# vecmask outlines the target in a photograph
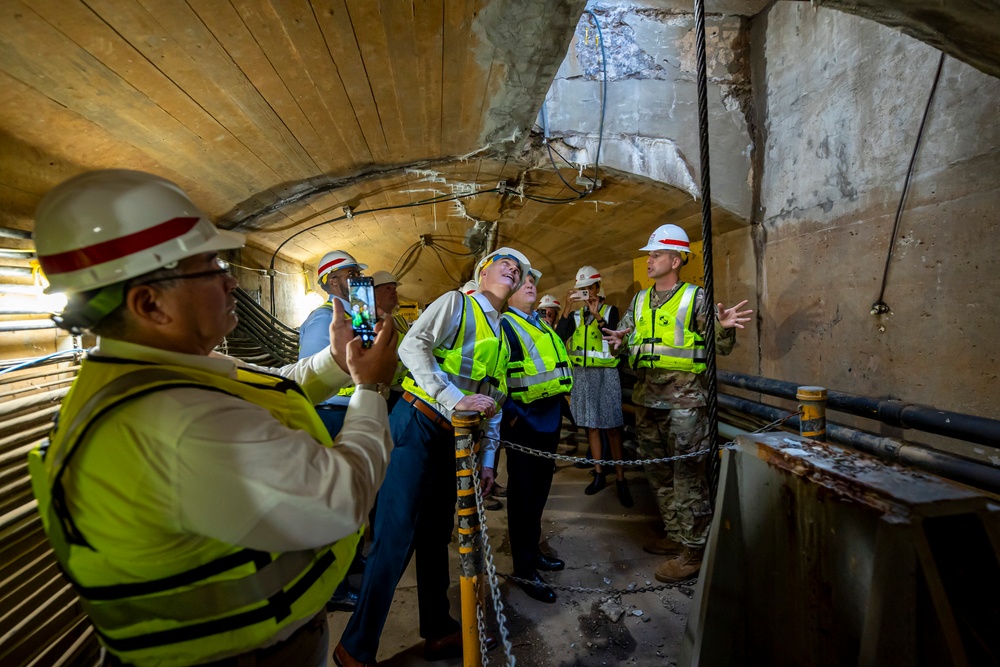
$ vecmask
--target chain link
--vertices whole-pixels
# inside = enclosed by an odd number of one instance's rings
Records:
[[[701,450],[681,455],[651,459],[637,460],[607,460],[593,459],[555,453],[549,453],[508,441],[501,441],[506,448],[544,458],[593,465],[606,465],[639,466],[648,464],[665,463],[690,458],[695,458],[710,453],[708,449]],[[730,447],[731,443],[727,443],[724,447]]]
[[[501,642],[507,660],[506,667],[516,667],[516,661],[506,625],[506,618],[499,588],[499,582],[493,558],[487,530],[486,515],[483,505],[479,475],[474,473],[479,470],[478,457],[474,447],[470,454],[473,460],[473,475],[474,493],[480,524],[480,537],[482,542],[485,579],[489,587],[496,617]],[[481,636],[481,647],[485,647],[485,639]]]
[[[691,458],[696,458],[709,453],[711,449],[705,449],[685,454],[651,459],[631,460],[601,460],[541,451],[530,447],[508,441],[500,441],[503,446],[512,450],[548,459],[565,461],[575,463],[584,463],[589,465],[640,466],[651,464],[666,463]],[[796,410],[752,432],[756,434],[768,431],[781,425],[790,419],[801,414],[801,410]],[[720,446],[720,449],[731,449],[735,448],[735,443],[731,441]]]
[[[506,667],[516,667],[516,660],[506,623],[506,617],[499,587],[499,577],[518,584],[535,585],[535,582],[506,573],[498,573],[493,560],[481,490],[479,475],[473,474],[474,493],[480,525],[480,537],[483,549],[484,578],[488,586],[496,617],[501,642],[506,660]],[[573,462],[583,462],[589,464],[637,466],[648,464],[663,463],[702,456],[710,452],[706,449],[677,456],[643,460],[599,460],[544,452],[509,441],[502,441],[503,445],[513,450],[549,459]],[[614,596],[654,592],[695,586],[697,579],[693,578],[681,582],[623,589],[582,587],[546,584],[550,589],[575,593]],[[477,604],[477,629],[479,637],[482,667],[488,667],[487,640],[484,605]],[[777,426],[800,413],[796,411],[755,431],[760,433]],[[479,469],[476,449],[471,452],[475,470]],[[721,448],[734,448],[735,442],[726,442]]]

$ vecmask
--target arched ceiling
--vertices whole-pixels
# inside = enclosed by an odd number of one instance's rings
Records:
[[[582,201],[544,204],[536,198],[568,199],[574,194],[524,143],[586,7],[584,0],[35,0],[0,4],[0,226],[31,229],[31,215],[41,195],[61,180],[90,168],[127,167],[155,172],[179,183],[221,225],[247,231],[252,244],[270,254],[294,232],[341,215],[344,205],[359,211],[490,189],[502,180],[523,193],[486,193],[455,202],[378,212],[322,225],[281,247],[282,258],[311,265],[330,247],[349,249],[374,267],[391,268],[428,234],[437,247],[420,250],[409,296],[425,301],[468,274],[470,244],[460,245],[472,231],[523,247],[556,282],[565,280],[584,257],[605,261],[627,259],[652,227],[670,218],[697,234],[698,203],[680,190],[610,170],[602,171],[603,187]],[[707,9],[749,16],[766,7],[767,0],[717,0]],[[649,11],[690,11],[674,0],[648,0]],[[719,209],[716,227],[722,232],[744,222]],[[563,178],[574,185],[578,174],[565,168]],[[596,5],[615,7],[623,3],[609,0]]]
[[[554,285],[570,279],[581,263],[611,263],[629,259],[645,242],[650,229],[648,222],[669,218],[682,226],[695,238],[700,237],[701,203],[682,190],[630,175],[602,169],[602,188],[581,200],[558,176],[578,190],[576,170],[534,169],[514,160],[483,158],[418,165],[360,179],[328,192],[321,192],[269,215],[255,217],[234,227],[253,236],[255,244],[272,254],[282,242],[281,255],[314,267],[317,259],[328,249],[345,249],[373,269],[410,269],[403,277],[403,296],[425,302],[469,279],[475,262],[471,254],[489,234],[495,234],[495,245],[517,245],[546,276],[546,284]],[[729,232],[746,222],[716,206],[713,219],[717,233]],[[429,198],[460,199],[431,204],[419,204]],[[351,206],[353,218],[346,218],[342,207]],[[506,182],[507,192],[497,192],[497,183]]]

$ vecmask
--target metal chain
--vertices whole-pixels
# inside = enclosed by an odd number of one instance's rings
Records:
[[[705,449],[681,455],[651,459],[633,460],[601,460],[546,452],[508,441],[500,441],[503,446],[512,450],[548,459],[566,461],[576,463],[585,463],[589,465],[608,465],[637,466],[671,462],[688,458],[695,458],[709,453],[711,449]],[[801,410],[797,410],[752,432],[756,434],[768,431],[784,423],[794,417],[801,414]],[[720,445],[720,449],[730,449],[734,448],[734,441]]]
[[[650,592],[655,592],[683,587],[693,587],[698,579],[693,578],[680,582],[651,586],[638,587],[630,589],[617,589],[593,588],[574,586],[563,586],[547,583],[546,586],[554,590],[588,594],[621,595],[636,594]],[[505,573],[497,573],[500,577],[516,583],[530,585],[537,585],[534,581],[521,578]]]
[[[476,590],[477,600],[476,610],[477,614],[477,626],[479,637],[479,643],[481,658],[481,667],[488,667],[489,661],[487,650],[487,640],[488,640],[485,621],[484,605],[478,603],[479,599],[478,582],[477,578]]]
[[[681,455],[651,459],[639,460],[607,460],[593,459],[545,452],[512,442],[506,441],[500,441],[506,448],[548,459],[568,461],[568,462],[607,465],[638,466],[648,464],[663,463],[702,456],[708,453],[708,449],[701,450]]]
[[[516,667],[516,662],[506,624],[506,617],[503,611],[504,607],[500,594],[498,578],[487,531],[486,514],[483,504],[479,476],[475,471],[479,470],[478,457],[474,447],[470,454],[473,460],[473,479],[477,511],[480,523],[480,536],[482,541],[485,578],[490,590],[502,645],[507,659],[506,667]],[[481,647],[485,647],[485,642],[481,636]]]

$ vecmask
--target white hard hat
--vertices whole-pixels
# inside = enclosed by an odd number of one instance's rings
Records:
[[[398,286],[401,284],[390,271],[379,270],[373,273],[371,277],[373,278],[373,283],[375,287],[386,284],[394,284]]]
[[[538,309],[551,308],[561,308],[561,304],[554,296],[550,294],[545,294],[541,299],[537,307]]]
[[[478,290],[478,286],[476,281],[470,280],[462,286],[461,290],[464,294],[469,295],[474,294]]]
[[[36,210],[34,240],[39,263],[50,284],[46,291],[76,294],[115,284],[171,265],[182,259],[203,253],[243,247],[245,240],[243,234],[217,229],[177,185],[158,176],[138,171],[117,169],[87,172],[70,179],[55,187],[44,196]]]
[[[647,245],[641,248],[640,251],[668,250],[673,250],[679,252],[690,252],[690,244],[689,239],[685,231],[679,226],[672,224],[666,224],[657,228],[650,236]]]
[[[477,265],[475,272],[474,279],[478,287],[479,282],[482,271],[495,261],[505,258],[513,259],[518,262],[520,269],[520,280],[514,288],[515,292],[521,287],[528,272],[532,270],[530,262],[524,254],[517,250],[509,247],[501,247],[485,256]]]
[[[529,268],[528,273],[533,276],[536,282],[543,276],[542,272],[538,270],[533,268]]]
[[[336,250],[326,253],[321,259],[317,271],[317,277],[321,278],[332,271],[350,267],[356,267],[362,271],[368,268],[367,265],[361,264],[354,259],[352,255],[343,251]]]
[[[587,265],[580,268],[577,273],[576,276],[575,288],[582,288],[587,287],[601,280],[601,275],[595,267]]]

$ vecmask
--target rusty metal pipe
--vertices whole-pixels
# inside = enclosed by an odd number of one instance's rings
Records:
[[[993,447],[1000,447],[1000,421],[983,417],[941,410],[928,406],[885,399],[880,399],[829,390],[827,400],[828,409],[876,420],[894,426],[913,429]],[[719,381],[727,385],[795,401],[799,384],[727,371],[718,371]]]
[[[1000,469],[894,439],[880,436],[834,424],[827,423],[827,435],[829,441],[849,446],[887,461],[906,465],[977,488],[1000,494]],[[787,411],[745,399],[720,393],[719,400],[720,406],[752,415],[773,422],[787,415]],[[793,417],[786,422],[789,428],[799,429],[799,417]]]

